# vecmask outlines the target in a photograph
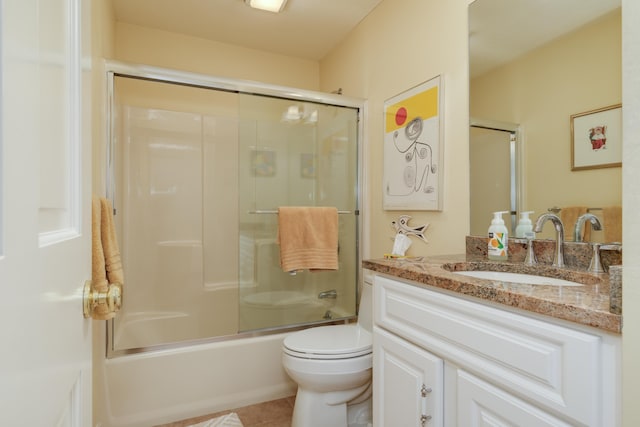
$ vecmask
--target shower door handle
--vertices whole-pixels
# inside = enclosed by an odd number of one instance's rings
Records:
[[[92,282],[89,280],[85,282],[83,293],[83,314],[85,318],[104,319],[113,317],[116,312],[120,310],[122,303],[122,285],[118,283],[109,284],[106,292],[97,290],[93,286]]]

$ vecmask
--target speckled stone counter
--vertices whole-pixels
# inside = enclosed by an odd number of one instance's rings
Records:
[[[614,333],[621,333],[621,315],[610,311],[610,286],[609,273],[594,274],[574,269],[558,269],[547,265],[527,266],[518,262],[492,262],[477,254],[446,256],[364,260],[363,267],[372,271],[408,280],[419,286],[426,285],[496,303],[597,328]],[[583,283],[583,286],[561,286],[531,285],[473,278],[454,273],[462,270],[477,270],[504,271],[553,277]]]

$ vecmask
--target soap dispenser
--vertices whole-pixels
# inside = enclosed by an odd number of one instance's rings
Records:
[[[493,213],[494,217],[488,230],[488,257],[490,260],[503,261],[508,259],[508,232],[501,214],[509,213],[506,211],[499,211]]]
[[[535,237],[535,233],[533,231],[533,226],[529,215],[533,213],[533,211],[520,212],[520,218],[517,226],[515,230],[515,238],[527,238],[531,239]]]

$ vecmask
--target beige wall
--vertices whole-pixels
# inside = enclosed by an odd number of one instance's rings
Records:
[[[413,238],[413,243],[407,253],[412,256],[460,253],[464,251],[464,240],[469,228],[468,155],[468,119],[467,0],[444,1],[434,0],[385,0],[348,36],[341,45],[322,60],[320,66],[321,90],[328,91],[342,86],[344,95],[368,99],[368,119],[366,123],[367,155],[368,176],[365,181],[367,196],[367,205],[363,207],[364,214],[369,216],[370,226],[366,233],[369,238],[369,257],[378,257],[391,252],[394,232],[390,222],[403,213],[413,216],[410,225],[430,224],[426,232],[428,244]],[[443,76],[444,110],[444,167],[440,169],[444,174],[444,202],[442,212],[410,211],[384,211],[382,206],[383,124],[383,105],[385,100],[437,75]]]
[[[622,96],[621,71],[621,10],[618,10],[579,30],[556,40],[504,66],[473,79],[470,85],[470,113],[473,118],[521,124],[524,138],[523,164],[524,168],[524,195],[521,206],[524,211],[536,211],[534,217],[553,206],[559,207],[577,205],[592,207],[618,205],[622,204],[621,167],[571,172],[570,115],[620,103]]]
[[[116,23],[114,59],[125,62],[142,64],[236,79],[249,80],[310,90],[319,90],[319,64],[315,61],[274,54],[213,41],[122,23]]]

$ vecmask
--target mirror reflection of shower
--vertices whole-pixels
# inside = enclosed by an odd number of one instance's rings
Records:
[[[518,124],[501,123],[484,120],[472,119],[470,127],[470,142],[469,147],[470,169],[470,235],[485,236],[494,211],[509,211],[511,215],[505,215],[504,220],[511,233],[515,233],[516,216],[521,198],[522,179],[519,171],[517,158],[521,150],[519,146]]]
[[[117,353],[172,343],[236,335],[241,332],[266,330],[345,319],[355,316],[358,255],[358,108],[205,88],[119,75],[114,77],[113,88],[110,195],[114,201],[128,286],[121,317],[115,318],[110,329],[111,350]],[[279,268],[279,247],[276,242],[278,206],[336,206],[339,210],[339,270],[330,272],[304,272],[292,276]],[[335,298],[320,298],[328,290],[335,291]]]

